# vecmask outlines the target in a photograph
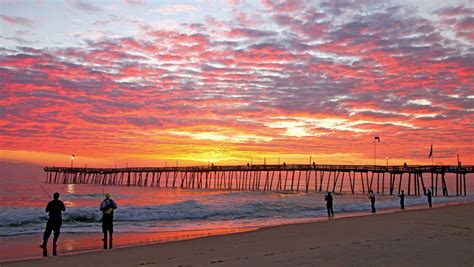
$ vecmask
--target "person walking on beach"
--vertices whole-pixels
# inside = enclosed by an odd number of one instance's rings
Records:
[[[49,216],[43,236],[43,242],[40,246],[43,250],[43,256],[46,257],[48,256],[47,250],[47,246],[48,240],[52,232],[54,231],[53,244],[53,256],[57,256],[57,242],[60,234],[60,230],[62,223],[62,214],[65,210],[65,206],[63,202],[59,198],[60,194],[56,191],[53,195],[53,200],[49,201],[47,205],[45,210],[49,215]]]
[[[432,208],[432,194],[430,189],[428,189],[427,192],[428,203],[430,208]]]
[[[333,206],[333,198],[331,192],[328,192],[326,196],[325,197],[326,205],[327,207],[328,217],[334,217]]]
[[[371,202],[372,213],[376,213],[375,204],[375,195],[372,190],[369,190],[369,198]]]
[[[401,190],[401,194],[399,195],[400,201],[400,209],[404,210],[405,204],[404,206],[404,201],[405,197],[404,190]]]
[[[107,250],[107,241],[109,241],[109,249],[112,249],[112,245],[113,225],[113,219],[114,209],[117,209],[117,205],[114,200],[111,199],[109,193],[104,194],[104,200],[101,202],[100,207],[100,211],[102,211],[102,220],[103,242],[103,248]]]

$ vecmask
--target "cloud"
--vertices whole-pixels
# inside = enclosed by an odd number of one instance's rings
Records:
[[[143,0],[124,0],[125,3],[133,6],[138,6],[143,5],[145,1]]]
[[[163,6],[159,8],[151,9],[150,12],[163,14],[164,15],[175,15],[181,13],[193,13],[199,11],[199,8],[193,5],[187,4],[172,4],[174,5],[169,5]]]
[[[474,55],[467,41],[471,22],[464,7],[440,11],[428,19],[410,7],[365,1],[358,5],[339,2],[301,2],[265,1],[265,6],[246,11],[245,17],[236,12],[224,20],[210,17],[201,23],[183,24],[179,27],[158,30],[150,25],[145,25],[139,34],[126,34],[117,38],[107,35],[96,38],[92,36],[77,45],[38,49],[26,43],[21,47],[0,50],[0,107],[0,145],[7,150],[31,149],[53,153],[75,150],[98,157],[141,157],[178,158],[191,154],[197,157],[206,157],[214,150],[227,159],[244,159],[249,155],[318,153],[330,155],[358,155],[362,161],[371,158],[371,139],[375,133],[390,141],[380,148],[380,153],[388,155],[402,147],[415,147],[411,150],[396,152],[402,163],[408,159],[416,160],[422,143],[428,139],[436,140],[437,146],[456,150],[467,155],[473,149],[474,127],[472,116],[474,101],[471,91]],[[199,11],[197,7],[184,5],[169,5],[156,12],[171,14]],[[127,18],[109,16],[106,20],[98,22],[96,26],[119,23]],[[463,136],[453,143],[452,136]],[[446,19],[452,19],[453,24],[446,24]]]
[[[0,15],[0,20],[6,23],[13,25],[17,25],[31,27],[33,26],[33,22],[31,19],[22,17],[14,16],[12,16]]]
[[[66,0],[67,3],[82,11],[87,12],[97,12],[101,11],[101,8],[98,7],[91,3],[86,0]]]

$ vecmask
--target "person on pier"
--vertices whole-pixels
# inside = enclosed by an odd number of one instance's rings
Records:
[[[333,206],[333,198],[331,192],[328,192],[326,196],[325,197],[326,205],[327,207],[328,217],[334,217]]]
[[[53,195],[53,200],[48,202],[45,210],[49,214],[49,218],[46,225],[46,228],[43,235],[43,242],[40,246],[43,250],[43,256],[46,257],[48,256],[47,250],[47,246],[48,240],[52,232],[54,231],[53,244],[53,256],[57,256],[57,242],[59,238],[61,225],[62,225],[62,214],[65,210],[65,206],[63,202],[59,198],[60,194],[56,191]]]
[[[103,242],[103,248],[107,250],[107,241],[109,241],[108,246],[109,249],[112,249],[112,245],[113,225],[113,221],[114,209],[117,209],[117,205],[114,200],[111,199],[109,193],[104,194],[104,200],[101,202],[100,207],[100,211],[102,211],[102,220]]]
[[[400,209],[404,210],[405,206],[404,203],[405,197],[404,190],[401,190],[401,194],[399,195],[400,201]]]
[[[376,213],[375,204],[375,195],[372,190],[369,190],[369,198],[371,202],[372,213]]]
[[[429,207],[432,208],[432,193],[430,189],[428,189],[427,192],[426,196],[427,195]]]

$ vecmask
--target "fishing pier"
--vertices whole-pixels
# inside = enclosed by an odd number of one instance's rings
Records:
[[[435,197],[439,194],[446,195],[467,196],[466,175],[474,173],[474,166],[425,165],[413,166],[338,165],[323,165],[313,164],[254,165],[253,165],[220,166],[160,167],[112,168],[80,168],[58,167],[45,167],[46,183],[81,184],[115,185],[166,188],[201,189],[235,190],[242,191],[263,191],[316,192],[327,191],[345,193],[365,193],[372,190],[378,194],[398,194],[403,190],[409,195],[417,195],[426,194],[429,187]],[[447,179],[455,178],[455,192],[448,187]]]

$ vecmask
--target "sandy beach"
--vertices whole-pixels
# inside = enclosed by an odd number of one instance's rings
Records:
[[[266,266],[401,266],[471,266],[474,262],[474,242],[472,231],[474,224],[474,203],[421,210],[405,211],[396,213],[337,219],[320,222],[263,228],[252,232],[215,236],[175,242],[128,247],[110,250],[4,263],[0,266],[176,266]]]

